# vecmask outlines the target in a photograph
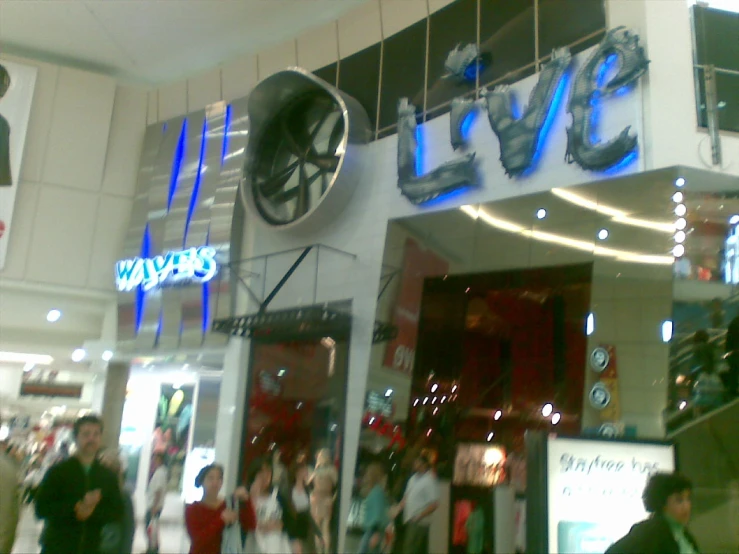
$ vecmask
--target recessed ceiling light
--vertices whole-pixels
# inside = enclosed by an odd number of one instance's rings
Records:
[[[609,235],[609,231],[607,229],[603,228],[604,229],[599,230],[598,235],[597,234],[599,240],[605,240],[607,239]]]
[[[680,218],[676,220],[675,225],[676,229],[679,230],[683,230],[687,227],[687,222],[685,218]]]
[[[681,177],[680,177],[676,179],[674,184],[675,184],[676,187],[683,187],[686,183],[686,182],[685,178]]]
[[[554,413],[551,420],[553,425],[557,425],[561,420],[561,414],[559,413]]]
[[[52,323],[56,322],[60,319],[62,315],[60,311],[56,309],[53,309],[48,312],[46,317],[47,321]]]
[[[546,403],[542,408],[542,414],[544,417],[548,417],[552,414],[553,410],[553,405],[550,403]]]
[[[680,217],[684,216],[687,212],[687,207],[683,204],[678,204],[675,208],[675,209],[674,213],[678,216]]]
[[[673,256],[676,257],[682,257],[685,253],[685,247],[681,244],[677,244],[673,249]]]
[[[685,241],[686,237],[686,233],[683,231],[679,231],[674,235],[674,239],[676,243],[682,243]]]
[[[79,362],[83,360],[86,356],[87,355],[86,351],[82,348],[78,348],[73,351],[71,358],[74,362]]]
[[[739,224],[739,214],[735,214],[729,219],[729,223],[733,225],[736,225],[738,222]]]
[[[110,350],[105,350],[102,354],[102,359],[107,362],[108,361],[110,361],[113,357],[113,352]]]
[[[680,191],[677,192],[676,191],[672,197],[672,200],[677,203],[679,203],[683,201],[684,197],[683,193]]]
[[[540,220],[544,219],[547,215],[547,210],[543,208],[540,208],[536,213],[536,217]]]

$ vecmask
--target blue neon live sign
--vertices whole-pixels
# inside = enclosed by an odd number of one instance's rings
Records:
[[[218,271],[218,264],[215,259],[216,251],[213,247],[200,247],[177,251],[173,251],[151,258],[136,258],[118,261],[115,268],[116,286],[118,291],[123,292],[131,291],[140,286],[145,291],[160,287],[189,283],[205,283],[214,278]]]

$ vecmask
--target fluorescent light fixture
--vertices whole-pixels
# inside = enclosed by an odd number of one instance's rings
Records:
[[[597,235],[599,240],[605,240],[607,239],[609,235],[609,231],[604,228],[599,230],[598,235]]]
[[[546,403],[542,408],[542,414],[544,417],[548,417],[552,414],[553,410],[553,405],[550,403]]]
[[[615,207],[596,202],[576,193],[565,189],[557,188],[550,190],[553,194],[561,199],[578,206],[611,217],[613,221],[621,224],[645,228],[657,231],[669,233],[672,232],[672,225],[668,222],[663,222],[632,217],[625,211]]]
[[[681,177],[680,177],[676,179],[674,183],[676,187],[680,188],[684,186],[685,186],[686,182],[685,178]]]
[[[389,397],[392,396],[393,392],[394,392],[392,388],[388,388],[385,393],[385,397]]]
[[[61,317],[61,311],[56,309],[51,309],[47,314],[46,318],[48,322],[53,323],[58,321]]]
[[[48,355],[41,355],[35,354],[0,351],[0,362],[11,363],[21,363],[25,364],[30,363],[38,365],[50,365],[53,361],[53,357]]]
[[[536,213],[536,215],[537,219],[541,220],[547,217],[547,210],[543,208],[540,208]]]
[[[282,377],[284,377],[287,371],[285,368],[282,368],[278,370],[278,372],[277,376],[281,378]]]
[[[87,354],[85,350],[82,348],[78,348],[73,351],[71,358],[74,362],[80,362],[85,358]]]
[[[543,242],[552,243],[591,253],[598,256],[611,257],[619,261],[659,265],[670,265],[674,262],[673,257],[641,253],[634,251],[627,251],[597,246],[592,242],[547,232],[529,229],[517,224],[491,215],[482,208],[478,209],[468,205],[459,207],[462,211],[474,219],[482,221],[493,227],[505,231],[518,234]],[[669,224],[670,233],[674,232],[674,225]]]
[[[551,420],[553,425],[557,425],[561,420],[561,414],[559,413],[554,413],[552,416],[552,420]]]
[[[111,360],[113,357],[113,352],[110,350],[105,350],[102,354],[102,359],[107,362]]]
[[[662,342],[667,343],[672,339],[673,335],[673,322],[670,320],[665,320],[662,324],[661,329]]]
[[[587,336],[591,336],[594,332],[595,328],[595,320],[594,315],[593,313],[589,313],[586,320],[586,334]]]

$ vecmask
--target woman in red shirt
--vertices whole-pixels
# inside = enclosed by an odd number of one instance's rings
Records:
[[[195,480],[196,487],[202,487],[204,491],[202,500],[186,506],[185,515],[186,527],[191,540],[190,554],[221,554],[222,536],[226,526],[239,522],[243,531],[253,531],[256,527],[256,516],[248,493],[244,487],[237,488],[234,492],[234,498],[240,501],[240,507],[238,512],[228,509],[224,500],[219,496],[223,483],[224,468],[216,463],[203,468]]]

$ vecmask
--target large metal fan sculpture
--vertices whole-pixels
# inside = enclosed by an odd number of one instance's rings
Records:
[[[279,228],[308,230],[337,219],[349,200],[363,172],[363,146],[369,141],[371,128],[366,113],[358,102],[301,68],[290,68],[266,78],[251,93],[249,99],[250,138],[241,192],[246,206],[251,206],[266,223]]]
[[[344,119],[342,109],[330,95],[323,91],[312,91],[293,100],[267,124],[261,136],[251,173],[251,184],[256,206],[263,218],[272,225],[286,225],[305,217],[317,206],[328,191],[341,162],[342,144],[344,137]]]

